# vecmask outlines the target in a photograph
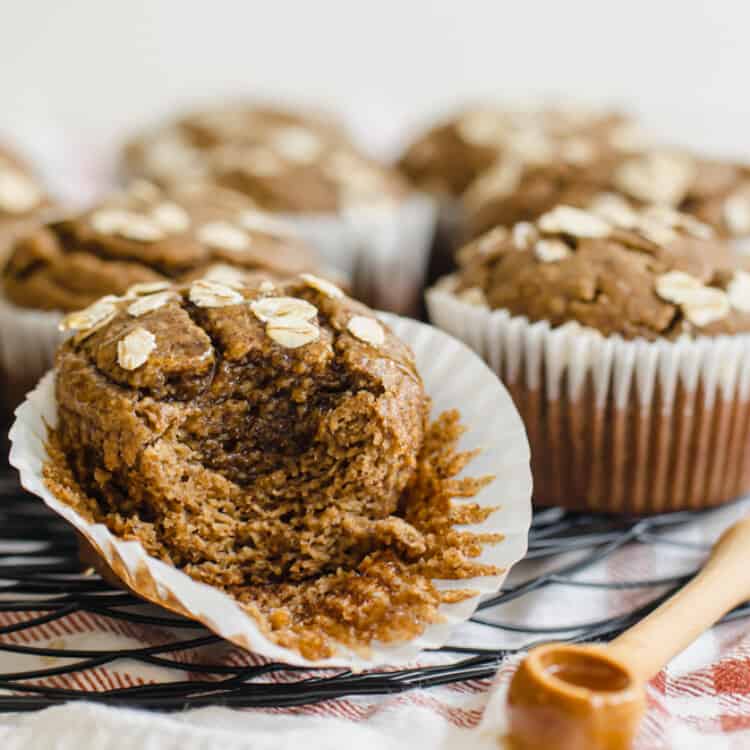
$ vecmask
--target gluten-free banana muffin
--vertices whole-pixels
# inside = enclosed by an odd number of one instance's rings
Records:
[[[467,591],[439,593],[430,582],[435,577],[466,578],[493,570],[471,560],[491,538],[453,530],[453,524],[481,521],[489,512],[470,504],[452,509],[451,496],[476,492],[482,481],[451,479],[469,460],[454,451],[460,428],[455,414],[427,425],[429,404],[411,352],[371,311],[323,279],[305,274],[297,280],[232,287],[201,281],[151,294],[104,299],[66,320],[76,334],[63,345],[56,359],[57,429],[51,433],[47,485],[89,520],[106,524],[116,536],[140,540],[149,554],[170,563],[197,580],[226,590],[250,609],[273,640],[317,659],[330,654],[332,637],[360,649],[376,638],[387,641],[412,637],[436,619],[439,603],[469,596]]]
[[[468,237],[475,236],[479,228],[505,222],[507,216],[498,216],[496,195],[508,196],[509,190],[518,188],[522,164],[536,169],[543,165],[559,163],[563,173],[590,169],[615,153],[626,152],[644,142],[644,136],[631,119],[617,112],[573,107],[548,106],[522,109],[479,107],[469,109],[427,131],[409,147],[399,162],[400,170],[419,188],[434,196],[440,207],[440,215],[427,278],[431,281],[455,268],[454,252]],[[539,181],[533,180],[530,189],[524,193],[524,201],[543,203],[546,210],[550,204],[549,186],[539,195]],[[527,216],[513,216],[514,222]]]
[[[164,192],[149,182],[135,181],[125,191],[113,195],[96,207],[72,218],[50,223],[25,236],[15,246],[2,276],[5,298],[19,307],[41,310],[73,311],[85,307],[106,294],[123,294],[132,284],[161,282],[204,274],[218,264],[246,270],[291,275],[315,268],[315,256],[282,222],[257,209],[240,195],[208,186],[197,186]]]
[[[517,222],[533,220],[560,203],[590,210],[602,199],[611,199],[613,195],[635,208],[651,205],[665,205],[698,218],[724,237],[741,239],[750,236],[750,167],[739,163],[706,158],[684,150],[660,147],[631,152],[604,146],[601,141],[581,138],[581,157],[588,147],[589,158],[574,162],[565,159],[561,152],[551,153],[546,159],[535,162],[509,157],[501,158],[470,185],[463,196],[469,235],[476,236],[497,225],[510,226]]]
[[[408,178],[422,189],[435,194],[459,198],[474,181],[501,158],[515,158],[537,162],[560,152],[569,163],[579,163],[595,155],[592,150],[605,143],[615,149],[630,149],[643,142],[643,135],[638,132],[632,120],[618,112],[577,107],[542,107],[519,109],[484,106],[470,108],[434,126],[421,135],[407,148],[399,163],[400,168]]]
[[[750,275],[739,267],[736,255],[710,228],[693,217],[662,206],[636,211],[620,204],[600,214],[560,205],[533,221],[494,229],[459,251],[460,270],[427,294],[432,320],[480,349],[507,383],[527,427],[532,448],[536,503],[615,512],[652,512],[713,505],[733,499],[750,488],[750,392]]]
[[[167,185],[197,182],[217,185],[240,192],[261,208],[282,215],[319,254],[326,266],[339,272],[357,297],[376,308],[402,314],[415,312],[420,304],[428,253],[434,230],[435,212],[431,200],[415,191],[397,170],[365,155],[339,125],[314,115],[285,112],[251,104],[212,109],[173,121],[133,142],[124,152],[125,171]]]
[[[340,125],[320,115],[287,111],[268,107],[239,104],[190,114],[141,137],[126,147],[124,160],[126,173],[142,176],[165,185],[178,184],[188,181],[205,181],[238,190],[267,210],[290,213],[333,213],[349,205],[402,198],[409,191],[397,173],[366,157],[356,147]]]

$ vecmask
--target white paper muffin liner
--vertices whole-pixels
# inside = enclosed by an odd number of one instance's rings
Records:
[[[454,626],[470,618],[479,601],[479,596],[439,608],[445,622],[429,626],[419,638],[396,644],[373,643],[370,657],[355,654],[339,643],[337,656],[312,663],[296,652],[276,645],[263,635],[256,623],[234,599],[219,590],[195,581],[174,567],[148,556],[139,541],[124,541],[114,536],[103,524],[90,524],[48,490],[41,475],[46,458],[47,425],[54,427],[57,422],[53,372],[48,373],[18,409],[11,433],[10,463],[19,470],[21,484],[69,522],[128,585],[153,602],[202,622],[217,634],[246,649],[289,664],[347,667],[361,669],[387,664],[394,665],[410,661],[423,649],[443,646]],[[511,566],[525,554],[531,515],[531,479],[528,444],[523,425],[509,395],[487,366],[461,343],[434,328],[414,321],[383,313],[383,320],[413,349],[426,391],[433,401],[433,417],[449,409],[459,409],[468,430],[459,443],[462,450],[483,449],[464,471],[467,476],[495,475],[497,479],[470,500],[485,506],[500,506],[483,523],[465,528],[504,535],[502,542],[486,546],[478,561],[503,568],[504,574],[459,581],[434,581],[438,589],[469,588],[484,594],[497,592]]]
[[[415,314],[419,308],[436,220],[436,208],[431,198],[421,194],[416,194],[398,204],[382,204],[353,208],[336,215],[281,214],[280,218],[294,228],[298,235],[316,250],[323,264],[340,272],[352,288],[354,296],[372,307],[402,314]]]
[[[427,291],[427,306],[432,323],[470,345],[506,383],[526,425],[531,447],[536,503],[610,512],[650,513],[715,505],[733,499],[750,490],[750,334],[657,341],[625,340],[571,323],[553,329],[548,322],[530,322],[527,318],[466,303],[442,285]]]
[[[58,325],[63,317],[63,313],[22,308],[11,303],[0,295],[0,379],[3,388],[2,403],[5,410],[12,410],[22,401],[26,392],[33,388],[45,372],[52,366],[56,349],[66,335],[58,330]]]

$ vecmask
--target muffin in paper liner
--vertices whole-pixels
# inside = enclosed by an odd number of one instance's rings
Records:
[[[495,481],[483,487],[472,500],[482,506],[500,507],[482,523],[469,527],[472,531],[502,534],[502,542],[485,546],[477,561],[503,568],[503,574],[459,581],[434,580],[437,589],[471,588],[479,594],[459,602],[439,606],[443,622],[429,625],[417,639],[397,643],[373,643],[368,654],[355,653],[339,643],[336,656],[313,662],[265,637],[255,620],[228,594],[192,579],[174,567],[147,555],[140,542],[119,540],[102,524],[88,523],[69,506],[57,499],[46,486],[41,472],[47,457],[47,426],[55,427],[57,419],[53,372],[48,373],[17,411],[16,421],[11,430],[11,464],[19,470],[22,485],[67,520],[122,582],[144,599],[201,622],[217,634],[246,649],[293,665],[342,666],[359,669],[410,661],[423,649],[440,647],[447,641],[453,626],[470,618],[482,595],[497,592],[511,566],[525,554],[531,515],[531,480],[528,445],[522,423],[507,392],[486,365],[460,342],[429,326],[385,313],[381,318],[413,349],[426,392],[433,402],[433,414],[457,408],[467,429],[459,444],[460,450],[483,449],[468,465],[469,476],[495,475]]]
[[[426,297],[432,323],[462,340],[483,357],[506,384],[526,425],[532,452],[535,504],[603,512],[645,514],[713,506],[735,499],[750,490],[750,335],[682,338],[672,341],[623,340],[571,323],[553,329],[548,322],[533,322],[504,310],[492,310],[460,300],[446,288],[431,288]]]
[[[416,193],[400,201],[369,205],[354,206],[337,214],[279,214],[279,218],[294,228],[299,236],[316,250],[324,264],[342,274],[344,281],[351,286],[354,297],[373,307],[404,315],[414,315],[419,311],[435,227],[437,211],[433,200],[425,195]]]

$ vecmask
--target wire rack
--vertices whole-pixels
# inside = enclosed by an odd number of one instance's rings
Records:
[[[550,633],[557,630],[555,640],[608,640],[653,609],[696,572],[645,580],[613,581],[580,580],[580,574],[615,555],[627,545],[675,544],[669,534],[697,517],[697,512],[678,513],[641,519],[608,518],[551,509],[536,512],[530,536],[527,560],[541,565],[545,571],[507,587],[481,603],[471,626],[520,635],[525,643],[513,648],[450,646],[440,650],[444,662],[433,666],[355,674],[348,671],[298,669],[274,662],[238,666],[219,660],[181,663],[181,654],[213,648],[221,641],[198,624],[144,605],[131,595],[114,588],[79,563],[76,537],[69,527],[35,498],[23,492],[13,476],[0,476],[0,619],[0,676],[0,711],[30,711],[72,700],[85,700],[167,711],[215,704],[239,707],[284,707],[305,705],[345,696],[382,695],[455,682],[491,678],[504,658],[539,641],[550,640]],[[617,617],[576,624],[575,628],[521,626],[502,619],[508,605],[552,586],[572,586],[573,595],[583,587],[612,590],[634,588],[653,590],[653,597]],[[182,635],[164,643],[115,651],[34,645],[33,639],[20,638],[24,632],[76,615],[95,615],[133,624],[178,630]],[[102,690],[60,688],[49,685],[50,679],[112,664],[126,658],[152,666],[185,667],[189,680]],[[10,672],[4,669],[13,654],[49,657],[50,668]],[[727,617],[734,618],[750,615],[750,606],[741,607]],[[269,676],[283,673],[284,681],[269,681]]]

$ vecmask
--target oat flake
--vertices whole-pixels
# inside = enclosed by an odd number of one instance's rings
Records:
[[[348,323],[347,328],[352,335],[364,342],[376,347],[382,345],[385,339],[385,333],[383,328],[378,321],[368,317],[358,315],[351,318]]]
[[[316,307],[305,300],[293,297],[268,297],[253,301],[250,306],[257,318],[263,322],[278,321],[285,318],[309,321],[317,317],[318,311]]]
[[[206,308],[216,308],[235,305],[244,302],[244,297],[239,292],[226,285],[214,281],[206,280],[197,280],[191,285],[189,293],[189,298],[192,303],[199,307]]]
[[[118,363],[123,369],[131,371],[139,368],[147,361],[151,353],[156,347],[156,339],[153,333],[142,327],[138,327],[119,341],[117,347]]]
[[[584,238],[598,238],[605,237],[611,233],[611,226],[607,221],[592,213],[569,206],[561,205],[540,216],[536,224],[543,232],[555,234],[559,233]]]
[[[299,276],[307,285],[328,297],[334,299],[338,299],[344,296],[343,291],[337,286],[331,282],[309,273],[303,273]]]
[[[218,221],[203,224],[199,229],[197,235],[199,240],[207,245],[216,249],[238,252],[245,250],[250,246],[251,240],[244,230],[228,222]]]

